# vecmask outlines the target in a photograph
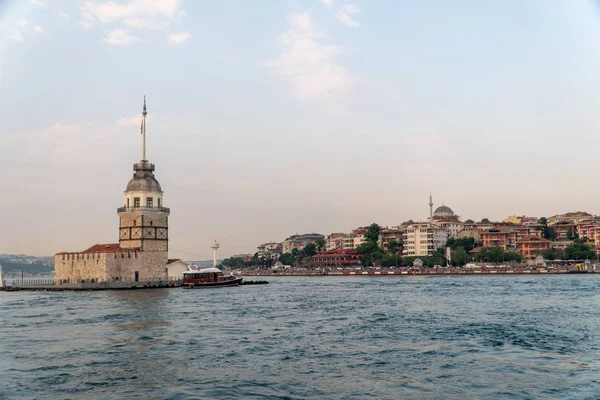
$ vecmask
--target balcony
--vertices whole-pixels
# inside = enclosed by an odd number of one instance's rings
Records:
[[[135,171],[140,170],[145,170],[154,171],[155,169],[155,165],[151,163],[144,161],[143,161],[139,163],[135,163],[133,167]]]
[[[119,207],[117,210],[118,213],[127,212],[146,211],[157,212],[170,213],[170,209],[166,207]]]

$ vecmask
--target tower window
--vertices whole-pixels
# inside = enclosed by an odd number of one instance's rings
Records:
[[[140,207],[140,199],[139,197],[135,197],[134,200],[134,207]]]
[[[148,197],[146,200],[146,207],[151,208],[153,207],[153,199],[152,197]]]

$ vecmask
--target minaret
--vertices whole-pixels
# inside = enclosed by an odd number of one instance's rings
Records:
[[[145,95],[142,116],[142,161],[133,165],[134,172],[133,177],[129,182],[124,193],[124,206],[117,209],[120,220],[119,244],[122,249],[136,249],[142,252],[154,252],[153,259],[164,259],[163,270],[166,266],[168,247],[168,218],[170,214],[169,208],[163,206],[163,192],[159,183],[154,176],[155,166],[146,159],[146,118],[147,112]],[[163,262],[159,261],[157,265]]]
[[[212,243],[211,247],[213,250],[213,267],[216,267],[217,263],[217,251],[220,247],[219,243],[215,240],[214,239],[213,245]]]
[[[433,205],[432,196],[430,192],[429,201],[430,215],[430,219],[429,220],[431,224],[433,221]]]
[[[221,245],[215,240],[211,246],[210,247],[212,250],[213,248],[213,267],[216,267],[217,265],[217,251]]]

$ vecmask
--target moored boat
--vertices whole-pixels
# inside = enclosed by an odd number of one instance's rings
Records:
[[[203,288],[220,287],[237,286],[242,283],[243,278],[235,276],[231,274],[225,276],[222,271],[217,268],[211,267],[212,268],[207,268],[184,271],[183,274],[183,288]]]

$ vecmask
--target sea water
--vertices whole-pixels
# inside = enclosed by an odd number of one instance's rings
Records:
[[[0,398],[73,399],[155,398],[160,399],[366,399],[531,399],[600,398],[600,275],[537,276],[357,277],[292,277],[270,278],[270,285],[200,290],[169,289],[87,292],[0,292]]]

